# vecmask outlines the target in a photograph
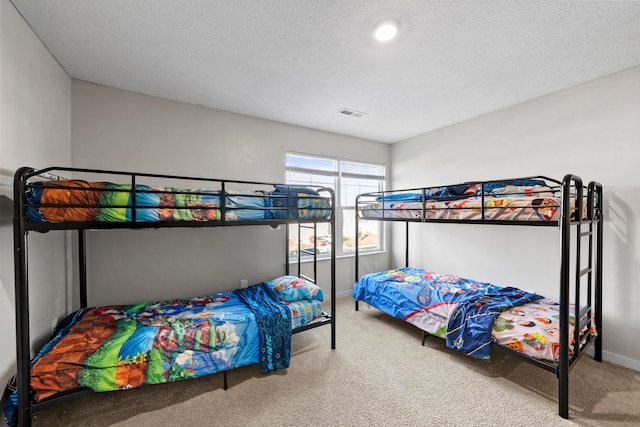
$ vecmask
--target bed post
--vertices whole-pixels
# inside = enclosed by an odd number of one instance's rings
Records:
[[[602,293],[603,281],[602,277],[603,251],[603,189],[601,183],[593,183],[596,198],[597,200],[594,208],[598,215],[596,226],[597,226],[596,259],[596,276],[595,299],[595,322],[598,332],[595,340],[594,359],[599,362],[602,362]]]
[[[405,224],[406,225],[405,229],[406,234],[405,243],[405,267],[408,268],[409,266],[409,221],[406,221]]]
[[[16,382],[18,403],[17,412],[17,426],[31,426],[32,408],[30,398],[30,341],[29,318],[28,281],[27,248],[27,240],[24,205],[26,175],[34,170],[30,168],[21,168],[16,171],[14,178],[14,217],[13,221],[14,231],[14,261],[16,336],[16,353],[17,369]]]
[[[359,237],[358,239],[359,226],[358,203],[359,205],[360,194],[356,198],[356,202],[355,207],[356,205],[355,214],[356,215],[355,222],[355,279],[354,284],[358,282],[359,278]],[[355,310],[358,311],[359,309],[359,304],[358,300],[355,300]]]
[[[289,250],[289,240],[290,236],[289,225],[290,224],[284,223],[285,233],[285,275],[289,275],[290,271]]]
[[[81,308],[87,308],[87,285],[86,262],[86,248],[85,244],[86,240],[86,234],[84,229],[78,230],[79,272],[80,296],[80,304]]]
[[[332,238],[331,251],[331,348],[336,349],[336,268],[335,261],[336,249],[335,235],[336,227],[335,208],[331,216],[331,234]],[[333,206],[335,207],[335,193],[331,191]],[[356,240],[357,242],[357,235]]]

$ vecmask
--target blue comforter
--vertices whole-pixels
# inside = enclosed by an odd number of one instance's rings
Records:
[[[421,324],[415,320],[419,317],[431,317],[435,330],[429,330],[423,327],[428,332],[446,338],[447,346],[475,358],[490,360],[491,329],[495,318],[504,311],[516,306],[542,298],[542,296],[510,287],[503,287],[450,275],[440,274],[413,268],[402,268],[393,270],[365,275],[355,285],[351,293],[356,301],[363,301],[394,317],[410,322],[421,328]]]

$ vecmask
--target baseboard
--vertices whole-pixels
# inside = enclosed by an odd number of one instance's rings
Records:
[[[350,290],[346,290],[344,291],[336,292],[336,299],[344,297],[351,296],[352,295],[352,291]]]
[[[633,359],[603,350],[602,353],[602,357],[604,361],[610,362],[621,366],[627,368],[640,372],[640,360]],[[592,346],[585,352],[593,358],[594,352],[594,347]]]

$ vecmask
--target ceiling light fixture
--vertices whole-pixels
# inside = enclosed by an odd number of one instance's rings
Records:
[[[374,26],[373,30],[373,34],[376,39],[383,42],[389,41],[393,39],[397,34],[400,25],[398,21],[393,19],[386,19],[379,22]]]

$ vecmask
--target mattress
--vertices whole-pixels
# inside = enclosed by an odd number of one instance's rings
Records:
[[[451,187],[428,188],[423,192],[402,192],[386,194],[370,199],[364,198],[360,205],[359,214],[361,218],[382,219],[447,220],[494,220],[517,221],[556,221],[560,219],[561,211],[561,199],[554,190],[542,181],[534,180],[524,182],[531,185],[515,185],[512,181],[491,183],[494,185],[484,184],[484,191],[481,184],[471,184],[455,191],[456,186]],[[570,210],[574,210],[574,202],[572,198]]]
[[[64,391],[85,386],[96,391],[109,391],[202,376],[261,361],[259,333],[254,312],[235,292],[224,292],[205,297],[181,300],[100,307],[81,310],[67,317],[51,341],[44,346],[32,363],[31,374],[31,386],[36,400],[40,400]],[[323,316],[320,299],[302,299],[282,304],[291,312],[291,328],[299,327]]]
[[[455,276],[435,273],[415,268],[402,268],[363,276],[354,286],[352,294],[357,301],[362,301],[392,316],[406,321],[430,334],[446,339],[448,347],[461,351],[470,356],[490,360],[490,343],[504,346],[545,363],[552,364],[558,361],[559,341],[559,302],[514,288],[504,288]],[[595,333],[592,322],[581,334]],[[573,348],[574,336],[570,335],[570,352]],[[574,318],[570,316],[570,324],[574,325]]]
[[[26,196],[26,219],[32,223],[80,223],[87,222],[110,223],[135,222],[217,221],[222,219],[222,192],[213,190],[136,185],[134,192],[131,185],[105,182],[90,182],[78,180],[40,182],[29,184]],[[278,186],[272,191],[224,191],[224,219],[228,221],[261,220],[279,218],[330,218],[332,212],[330,199],[322,196],[315,190],[306,188],[292,191],[289,186]]]

